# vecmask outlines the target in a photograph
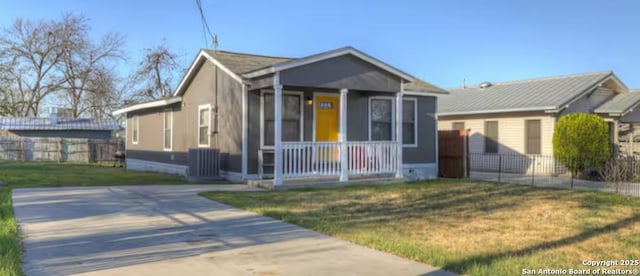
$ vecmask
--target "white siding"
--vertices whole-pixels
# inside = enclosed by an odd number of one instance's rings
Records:
[[[512,117],[483,117],[480,115],[458,119],[453,119],[440,117],[438,121],[438,130],[452,130],[452,122],[465,122],[465,129],[470,129],[470,152],[484,152],[484,125],[485,121],[498,121],[499,153],[525,153],[525,120],[541,120],[541,154],[547,154],[551,155],[553,153],[552,144],[553,131],[555,126],[555,118],[548,115],[540,114],[542,115],[515,115]]]

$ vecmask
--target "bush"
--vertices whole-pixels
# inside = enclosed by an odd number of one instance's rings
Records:
[[[553,138],[553,151],[556,158],[571,171],[573,176],[587,168],[592,167],[601,168],[611,156],[611,150],[609,129],[607,123],[599,116],[592,114],[574,113],[560,118],[555,127]]]

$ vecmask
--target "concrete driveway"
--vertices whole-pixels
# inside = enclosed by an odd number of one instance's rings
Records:
[[[196,194],[208,190],[249,190],[246,185],[190,185],[186,186],[149,186],[18,189],[13,191],[15,213],[23,234],[25,248],[24,269],[27,275],[66,275],[73,274],[96,275],[347,275],[454,275],[419,263],[359,246],[312,231],[208,200]]]

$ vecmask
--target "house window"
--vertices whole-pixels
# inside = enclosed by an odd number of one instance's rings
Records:
[[[394,109],[395,100],[390,97],[372,97],[369,102],[370,116],[370,141],[393,141],[395,138],[395,107]],[[417,128],[417,99],[405,99],[403,102],[403,123],[402,127],[403,135],[403,145],[408,146],[417,146],[418,135]]]
[[[541,120],[525,120],[525,135],[526,139],[525,144],[526,147],[525,152],[528,154],[541,154]]]
[[[138,144],[139,138],[139,117],[137,116],[133,116],[132,119],[132,143],[134,144]]]
[[[460,131],[460,130],[464,131],[465,129],[465,123],[463,122],[453,122],[452,125],[452,130],[456,130]]]
[[[496,121],[489,121],[485,122],[485,153],[498,153],[498,122]]]
[[[169,110],[165,110],[163,118],[163,149],[166,150],[171,150],[172,148],[172,139],[173,117],[173,113]]]
[[[203,105],[199,106],[198,113],[198,146],[210,146],[210,123],[211,119],[210,114],[210,105],[206,104],[208,105]]]
[[[417,146],[417,99],[405,99],[403,102],[403,132],[402,136],[403,140],[403,144],[409,146]]]
[[[370,101],[370,131],[371,129],[370,138],[371,141],[391,141],[393,138],[393,99],[373,98]]]
[[[302,141],[302,94],[291,94],[290,92],[282,95],[282,124],[281,128],[282,132],[281,137],[282,141]],[[273,146],[275,137],[275,95],[271,92],[265,92],[263,95],[263,125],[264,129],[263,134],[263,146]]]

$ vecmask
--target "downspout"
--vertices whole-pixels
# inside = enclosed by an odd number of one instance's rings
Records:
[[[218,79],[218,70],[219,70],[217,66],[214,66],[215,70],[214,84],[215,88],[215,94],[213,112],[214,113],[213,120],[213,129],[212,134],[214,142],[214,147],[219,150],[220,150],[219,139],[219,128],[218,124],[219,120],[218,115],[218,96],[219,92]]]

